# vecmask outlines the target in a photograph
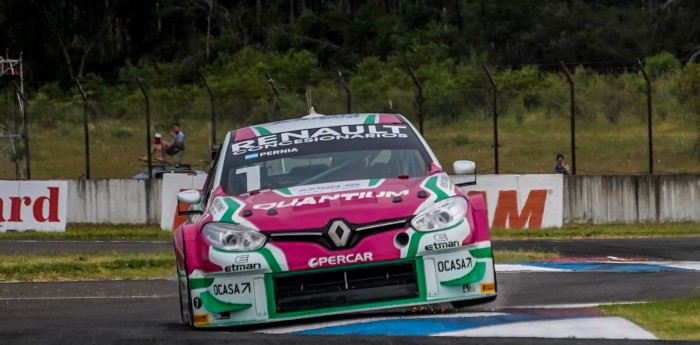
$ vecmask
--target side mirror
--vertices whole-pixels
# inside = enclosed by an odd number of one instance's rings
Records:
[[[466,160],[458,160],[453,163],[453,169],[455,174],[457,175],[461,175],[474,174],[476,171],[476,163],[472,161]]]
[[[453,170],[456,175],[472,175],[473,179],[468,179],[462,182],[456,183],[459,186],[463,186],[476,185],[477,181],[476,174],[476,163],[472,161],[464,160],[458,160],[453,163]]]
[[[177,194],[177,198],[178,202],[185,204],[191,205],[198,204],[201,200],[201,192],[197,190],[187,190],[180,192]]]

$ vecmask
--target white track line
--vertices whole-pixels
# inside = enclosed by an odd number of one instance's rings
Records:
[[[525,264],[496,264],[495,267],[496,272],[567,272],[572,271],[567,269],[549,268],[529,265]]]
[[[606,305],[623,304],[638,304],[649,303],[646,301],[627,301],[625,302],[606,302],[590,303],[568,304],[562,304],[540,305],[531,305],[509,306],[504,306],[500,308],[507,309],[569,309],[592,308]]]
[[[604,264],[627,265],[650,265],[684,269],[694,271],[700,271],[700,262],[696,261],[574,261],[570,262],[565,262],[563,263],[580,264]],[[514,264],[496,264],[495,266],[496,272],[503,273],[532,272],[575,272],[578,270],[572,269],[568,269],[544,267],[522,263],[518,263]],[[563,262],[555,262],[559,264]]]
[[[482,317],[506,315],[506,313],[490,312],[478,312],[474,313],[464,313],[420,315],[414,315],[387,317],[375,317],[318,323],[304,325],[273,328],[255,331],[259,333],[272,334],[285,334],[332,327],[339,326],[344,326],[352,324],[357,324],[388,320],[410,319],[437,318],[459,318]]]
[[[657,339],[654,335],[626,319],[618,317],[595,317],[591,318],[580,318],[560,320],[549,320],[511,323],[450,332],[438,333],[433,336],[472,337],[522,337],[555,338],[602,339],[637,339],[652,340]]]
[[[137,295],[131,296],[81,296],[59,297],[20,297],[0,298],[0,301],[30,300],[69,300],[92,299],[147,299],[166,298],[170,298],[177,297],[177,295],[151,295],[147,296]]]

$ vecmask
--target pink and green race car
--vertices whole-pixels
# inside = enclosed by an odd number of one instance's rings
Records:
[[[485,202],[481,196],[469,196],[452,182],[423,138],[406,118],[397,114],[314,115],[246,127],[228,133],[215,157],[203,189],[179,192],[178,201],[190,205],[189,220],[174,231],[182,320],[196,328],[253,324],[353,312],[448,302],[458,307],[494,301],[497,291]],[[470,161],[457,161],[452,165],[455,174],[475,174],[475,164]]]

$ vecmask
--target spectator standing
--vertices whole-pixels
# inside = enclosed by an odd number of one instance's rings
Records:
[[[556,157],[556,163],[554,169],[554,173],[559,174],[569,175],[570,173],[569,165],[565,163],[563,154],[559,153]]]

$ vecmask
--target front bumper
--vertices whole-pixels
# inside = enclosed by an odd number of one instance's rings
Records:
[[[480,299],[496,295],[496,282],[490,243],[486,241],[466,246],[433,252],[412,258],[287,272],[269,269],[269,265],[260,265],[260,269],[240,272],[203,273],[195,270],[189,277],[179,272],[180,288],[189,293],[181,293],[183,306],[191,305],[193,326],[201,327],[233,326],[303,318],[325,315],[444,302]]]

